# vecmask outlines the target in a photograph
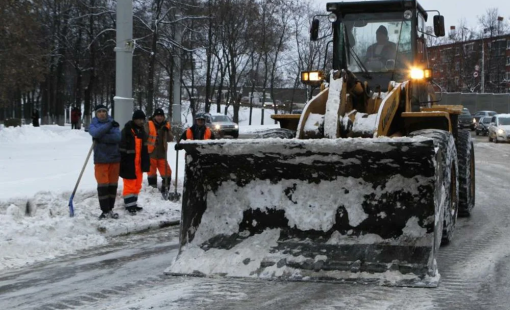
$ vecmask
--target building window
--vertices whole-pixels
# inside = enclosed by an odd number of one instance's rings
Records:
[[[455,55],[460,55],[460,47],[455,47]]]
[[[455,78],[455,85],[458,86],[459,84],[459,78],[457,75]]]
[[[460,66],[459,62],[456,62],[455,65],[455,71],[458,71],[456,72],[460,71]]]
[[[506,72],[505,75],[505,79],[506,81],[510,81],[510,72]]]
[[[506,65],[510,65],[510,57],[507,57],[506,60]]]
[[[445,63],[449,62],[451,52],[451,48],[447,48],[440,51],[440,54],[441,60],[444,64]]]
[[[510,49],[510,39],[508,40],[507,41],[507,49]]]
[[[466,54],[470,53],[474,51],[474,43],[469,43],[464,45],[464,51]]]

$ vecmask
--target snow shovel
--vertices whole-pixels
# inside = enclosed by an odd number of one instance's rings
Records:
[[[93,150],[95,145],[95,141],[94,141],[91,146],[80,174],[73,191],[71,196],[69,200],[69,207],[70,217],[74,217],[74,210],[73,199],[77,190],[79,184],[83,174],[85,168],[87,164],[91,154]]]
[[[178,160],[179,152],[180,151],[176,150],[176,157],[175,174],[175,178],[174,189],[175,187],[174,193],[169,193],[168,198],[170,201],[177,202],[180,200],[181,194],[177,192],[177,188],[178,172]]]

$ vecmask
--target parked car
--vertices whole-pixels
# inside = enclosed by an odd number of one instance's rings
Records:
[[[489,125],[491,122],[492,116],[482,116],[478,121],[475,129],[476,135],[481,135],[479,134],[486,136],[488,133],[488,129]]]
[[[238,138],[239,134],[239,128],[238,124],[234,123],[230,117],[231,116],[220,114],[216,114],[209,113],[205,114],[206,120],[206,126],[210,128],[218,138],[222,138],[226,135],[230,135],[234,138]]]
[[[483,110],[485,111],[480,111],[476,112],[473,116],[477,123],[478,123],[480,118],[485,116],[489,116],[491,117],[497,114],[497,112],[493,111]]]
[[[475,120],[468,109],[467,108],[463,108],[462,112],[459,116],[458,121],[458,127],[461,128],[469,128],[472,132],[475,128],[476,121]]]
[[[510,141],[510,114],[499,114],[492,117],[488,130],[488,134],[489,142],[495,141],[496,142],[503,142]]]

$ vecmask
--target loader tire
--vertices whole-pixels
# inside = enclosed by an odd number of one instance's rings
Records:
[[[446,245],[452,241],[455,229],[458,213],[458,203],[459,199],[458,184],[458,166],[455,142],[452,134],[446,131],[434,129],[427,129],[413,132],[409,136],[420,136],[433,139],[435,147],[437,148],[436,159],[437,164],[436,169],[436,180],[435,201],[438,206],[439,217],[438,224],[435,231],[442,232],[436,235],[436,241],[442,245]],[[445,203],[441,206],[441,202]]]
[[[473,143],[469,132],[459,131],[456,143],[457,147],[459,183],[459,216],[470,216],[471,212],[475,205],[475,159]]]

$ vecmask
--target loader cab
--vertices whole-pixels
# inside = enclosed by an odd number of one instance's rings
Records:
[[[328,3],[327,8],[332,22],[333,36],[333,69],[339,70],[344,69],[354,73],[359,80],[366,81],[371,85],[379,85],[382,92],[387,90],[390,81],[405,81],[410,79],[410,72],[412,68],[424,69],[428,67],[428,59],[426,51],[426,32],[425,25],[428,15],[415,0],[408,1],[394,0],[392,1],[371,1]],[[441,26],[444,34],[444,21],[441,25],[442,19],[435,19],[437,26],[436,34],[440,34]]]

